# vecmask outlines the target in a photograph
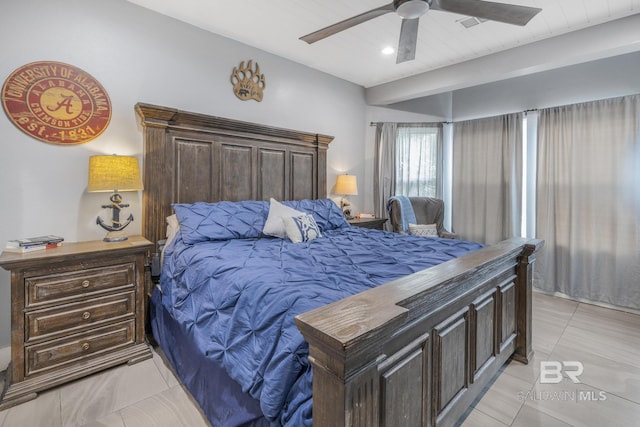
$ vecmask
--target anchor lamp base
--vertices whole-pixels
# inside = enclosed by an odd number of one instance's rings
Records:
[[[96,223],[109,232],[107,234],[103,240],[106,242],[118,242],[127,240],[127,236],[123,231],[126,226],[134,220],[133,216],[131,213],[125,222],[120,222],[120,211],[122,208],[129,207],[129,204],[122,203],[122,196],[118,193],[114,193],[110,198],[111,203],[106,205],[102,205],[102,208],[108,208],[112,210],[112,221],[111,225],[107,224],[101,217],[97,218]]]
[[[117,242],[126,241],[129,237],[124,233],[123,229],[119,231],[109,231],[105,237],[104,236],[103,241],[108,242]]]

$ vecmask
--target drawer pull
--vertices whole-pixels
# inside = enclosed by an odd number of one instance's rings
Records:
[[[91,315],[90,312],[87,311],[82,314],[82,318],[86,320],[90,318]]]
[[[89,350],[90,346],[90,344],[86,342],[82,344],[82,350],[85,351]]]
[[[90,284],[90,281],[88,280],[84,280],[83,282],[82,280],[81,286],[84,288],[88,288]]]

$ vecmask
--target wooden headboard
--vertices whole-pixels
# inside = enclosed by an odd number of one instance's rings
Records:
[[[165,218],[173,213],[171,207],[172,203],[181,203],[252,200],[268,200],[272,197],[278,200],[291,200],[323,198],[327,196],[326,177],[326,150],[334,137],[273,127],[184,111],[160,106],[139,103],[134,107],[141,120],[144,136],[144,151],[143,170],[144,180],[142,229],[144,237],[155,243],[165,237]]]

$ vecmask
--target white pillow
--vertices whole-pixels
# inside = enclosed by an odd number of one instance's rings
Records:
[[[291,217],[304,215],[304,213],[282,204],[271,197],[270,204],[269,213],[262,231],[264,235],[278,237],[283,239],[287,237],[285,227],[282,219],[286,217]]]
[[[409,234],[424,237],[438,237],[437,226],[436,224],[416,225],[418,224],[409,224]]]
[[[315,238],[322,237],[320,230],[313,216],[309,214],[303,214],[302,216],[292,217],[284,217],[282,220],[286,230],[287,237],[294,243],[304,242],[314,240]]]
[[[167,228],[166,233],[166,240],[161,253],[161,262],[163,262],[164,253],[164,249],[169,245],[179,231],[179,223],[176,214],[166,217]]]
[[[173,215],[166,217],[167,228],[166,233],[166,245],[168,245],[174,238],[176,234],[179,230],[179,223],[176,214],[173,214]]]

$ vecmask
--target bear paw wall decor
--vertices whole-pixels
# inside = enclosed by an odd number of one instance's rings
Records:
[[[231,77],[231,81],[235,95],[242,100],[246,100],[253,99],[259,102],[261,102],[263,98],[263,91],[266,86],[266,81],[264,75],[260,73],[260,69],[257,61],[255,64],[255,70],[251,68],[254,66],[252,60],[249,60],[246,67],[243,60],[238,67],[234,67]]]

